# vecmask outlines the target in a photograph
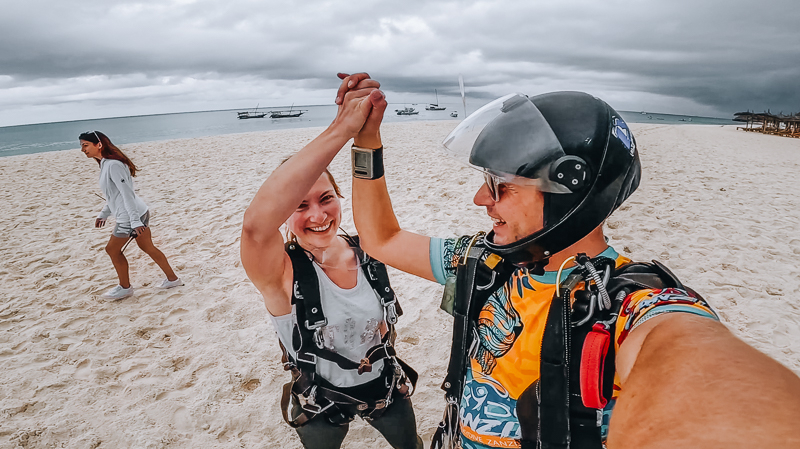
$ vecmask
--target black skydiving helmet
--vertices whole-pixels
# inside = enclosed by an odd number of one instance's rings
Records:
[[[510,94],[489,103],[465,119],[443,142],[447,152],[486,173],[487,181],[504,182],[536,186],[544,195],[543,229],[508,245],[493,244],[494,232],[487,234],[486,243],[490,249],[516,265],[541,270],[550,256],[567,248],[587,235],[598,226],[638,187],[641,169],[634,139],[622,117],[602,100],[581,92],[555,92],[529,98],[522,94]]]

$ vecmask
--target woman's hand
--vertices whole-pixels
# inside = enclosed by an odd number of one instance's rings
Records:
[[[131,234],[131,237],[137,238],[138,236],[142,235],[147,228],[146,226],[135,227]]]
[[[337,94],[336,102],[339,106],[337,115],[332,125],[344,130],[348,138],[355,137],[360,131],[370,116],[374,104],[379,104],[384,101],[383,94],[377,89],[380,85],[377,81],[370,79],[367,73],[361,73],[351,76],[339,73],[339,77],[343,79]]]
[[[106,223],[106,219],[101,218],[97,218],[95,222],[95,227],[98,228],[104,227]]]
[[[355,138],[355,144],[360,147],[373,149],[382,147],[382,143],[380,135],[380,127],[385,110],[387,106],[387,102],[382,92],[378,91],[380,95],[374,93],[370,93],[369,99],[372,106],[364,124],[358,133]],[[372,82],[376,83],[380,85],[377,81],[370,79],[368,73],[360,73],[349,75],[342,73],[337,74],[343,81],[337,94],[337,103],[349,92],[351,88],[357,88],[362,85]]]

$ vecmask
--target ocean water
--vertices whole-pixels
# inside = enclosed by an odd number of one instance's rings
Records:
[[[336,105],[300,106],[294,108],[308,111],[298,118],[273,119],[268,118],[241,120],[237,118],[236,110],[229,110],[168,114],[99,119],[0,127],[0,157],[24,154],[75,149],[79,148],[77,137],[82,132],[96,130],[105,133],[119,146],[134,143],[250,132],[295,128],[325,127],[335,118]],[[423,104],[390,104],[384,119],[385,122],[397,122],[435,120],[452,120],[454,125],[464,117],[463,105],[459,104],[442,104],[448,108],[444,111],[426,111]],[[726,119],[621,111],[623,118],[630,123],[698,124],[732,124],[736,123]],[[418,115],[398,116],[394,111],[409,105],[420,111]],[[467,112],[471,113],[481,105],[468,106]],[[261,108],[260,111],[281,110],[287,108]],[[458,112],[458,118],[452,118],[449,113],[454,110]]]

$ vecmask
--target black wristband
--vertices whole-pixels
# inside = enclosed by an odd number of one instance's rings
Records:
[[[370,149],[358,147],[354,144],[351,149],[351,157],[354,177],[362,179],[369,179],[371,180],[378,179],[384,175],[383,156],[383,147],[375,149]]]

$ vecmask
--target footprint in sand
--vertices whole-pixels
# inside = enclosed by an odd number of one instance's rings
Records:
[[[79,363],[73,376],[79,380],[89,380],[91,373],[91,363],[88,359]]]
[[[177,408],[173,415],[173,421],[175,425],[176,430],[183,432],[189,432],[192,430],[191,417],[189,412],[187,408],[182,406]]]
[[[188,313],[188,310],[182,308],[178,308],[171,311],[164,320],[164,324],[174,324],[178,322],[182,321],[182,317]]]

